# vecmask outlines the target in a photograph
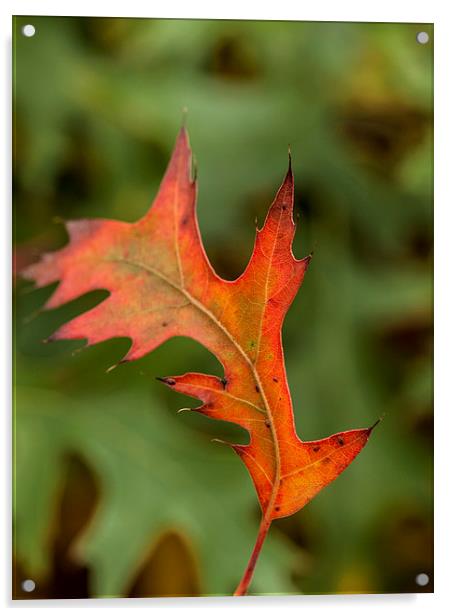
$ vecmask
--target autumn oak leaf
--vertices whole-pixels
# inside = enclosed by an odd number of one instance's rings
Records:
[[[262,511],[262,522],[252,556],[236,594],[244,594],[248,588],[257,558],[271,521],[297,512],[346,468],[366,444],[372,428],[345,431],[320,440],[304,442],[297,436],[284,362],[281,333],[285,316],[302,282],[311,258],[297,260],[292,253],[295,225],[293,221],[294,184],[291,166],[269,210],[263,227],[257,230],[253,253],[243,274],[233,281],[224,280],[215,273],[203,248],[196,216],[196,181],[191,178],[191,154],[187,133],[184,127],[179,133],[171,159],[153,205],[142,219],[134,223],[102,219],[72,221],[67,223],[69,242],[62,250],[46,254],[22,273],[41,287],[60,281],[59,285],[44,306],[50,310],[91,291],[102,289],[109,290],[109,296],[95,307],[63,325],[50,339],[84,339],[91,345],[116,337],[129,337],[132,345],[122,361],[137,360],[174,336],[190,337],[202,344],[216,356],[224,368],[224,377],[192,373],[160,379],[173,389],[203,402],[194,410],[211,418],[235,423],[249,431],[249,443],[231,445],[246,466],[254,483]]]

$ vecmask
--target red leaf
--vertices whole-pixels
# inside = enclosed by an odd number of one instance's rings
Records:
[[[46,304],[46,308],[54,308],[94,289],[108,289],[110,296],[93,309],[64,324],[51,339],[86,339],[89,345],[114,337],[130,337],[132,344],[123,361],[137,359],[174,336],[188,336],[198,341],[215,354],[224,367],[224,378],[193,373],[161,379],[172,388],[204,402],[195,410],[209,417],[234,422],[249,431],[250,440],[248,445],[232,445],[247,467],[255,485],[267,529],[272,519],[288,516],[302,507],[346,468],[367,442],[372,428],[346,431],[318,441],[302,442],[296,434],[291,400],[286,377],[281,338],[283,320],[303,280],[310,258],[296,259],[291,250],[295,229],[293,218],[293,176],[290,168],[271,206],[262,229],[257,231],[253,254],[243,274],[234,281],[225,281],[214,272],[202,245],[195,212],[196,184],[190,177],[191,156],[186,130],[182,129],[157,196],[148,213],[135,224],[108,220],[83,220],[67,223],[70,241],[62,250],[44,255],[40,262],[26,269],[24,275],[41,287],[60,280],[59,286]]]

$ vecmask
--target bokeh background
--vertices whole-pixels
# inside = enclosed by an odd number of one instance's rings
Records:
[[[432,504],[432,222],[432,26],[415,24],[312,23],[36,17],[14,18],[14,200],[16,272],[43,252],[63,246],[67,238],[61,220],[83,217],[109,217],[132,221],[142,216],[155,196],[179,127],[184,106],[198,169],[200,227],[209,258],[220,275],[232,279],[241,273],[252,251],[255,217],[261,223],[286,170],[288,143],[292,151],[299,222],[294,248],[296,256],[316,253],[302,287],[286,319],[283,335],[298,432],[304,440],[318,439],[340,430],[370,426],[381,414],[386,416],[357,460],[297,515],[274,523],[251,586],[254,593],[349,593],[433,591]],[[234,426],[177,410],[191,402],[154,381],[156,376],[197,370],[222,375],[218,361],[191,339],[174,339],[143,359],[106,372],[126,351],[129,341],[119,338],[82,351],[78,342],[41,343],[63,322],[107,296],[102,290],[49,313],[39,311],[52,288],[36,291],[18,277],[15,288],[14,597],[69,597],[231,594],[249,557],[259,522],[259,509],[250,479],[236,454],[210,441],[214,437],[246,440],[246,434]],[[36,581],[36,590],[28,596],[20,587],[26,577]],[[30,22],[37,28],[34,38],[24,38],[20,28]],[[422,29],[431,35],[428,45],[417,44],[416,35]],[[428,586],[415,585],[419,572],[430,576]]]

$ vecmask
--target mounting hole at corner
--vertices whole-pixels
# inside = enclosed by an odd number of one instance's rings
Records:
[[[417,585],[422,587],[426,586],[429,582],[429,577],[428,575],[424,573],[421,573],[417,575],[415,579]]]
[[[27,579],[22,582],[22,588],[24,591],[29,593],[34,591],[36,587],[36,585],[34,581],[30,579]]]
[[[27,24],[22,27],[22,33],[25,37],[29,38],[34,36],[36,32],[36,31],[35,27],[31,24]]]
[[[416,38],[417,42],[420,44],[424,45],[428,43],[430,38],[427,32],[422,31],[422,32],[417,33]]]

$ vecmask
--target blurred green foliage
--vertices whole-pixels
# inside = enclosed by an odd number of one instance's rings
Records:
[[[307,441],[341,430],[370,425],[378,416],[387,415],[363,452],[345,472],[298,514],[275,523],[258,565],[252,591],[258,593],[404,592],[433,589],[416,587],[415,576],[424,571],[433,579],[432,562],[432,44],[418,45],[415,34],[421,29],[433,36],[432,26],[415,24],[312,23],[33,17],[14,18],[14,195],[16,269],[67,241],[60,219],[101,216],[135,221],[148,209],[167,163],[185,105],[199,179],[199,222],[208,255],[219,274],[232,279],[242,271],[252,250],[255,216],[261,222],[287,167],[287,147],[290,143],[296,183],[296,211],[301,217],[294,248],[296,256],[316,252],[305,282],[288,315],[283,334],[298,433]],[[246,434],[233,426],[176,410],[191,402],[155,383],[153,376],[194,371],[222,374],[218,361],[192,341],[176,338],[141,360],[105,373],[127,350],[128,340],[113,340],[77,353],[78,343],[41,344],[63,321],[100,301],[106,293],[94,293],[51,313],[38,311],[52,289],[35,291],[18,279],[15,298],[15,596],[24,596],[19,586],[24,576],[38,580],[34,597],[231,593],[245,566],[255,538],[259,515],[254,489],[238,457],[210,441],[213,436],[246,440]],[[20,32],[25,23],[34,23],[37,35],[26,39]]]

